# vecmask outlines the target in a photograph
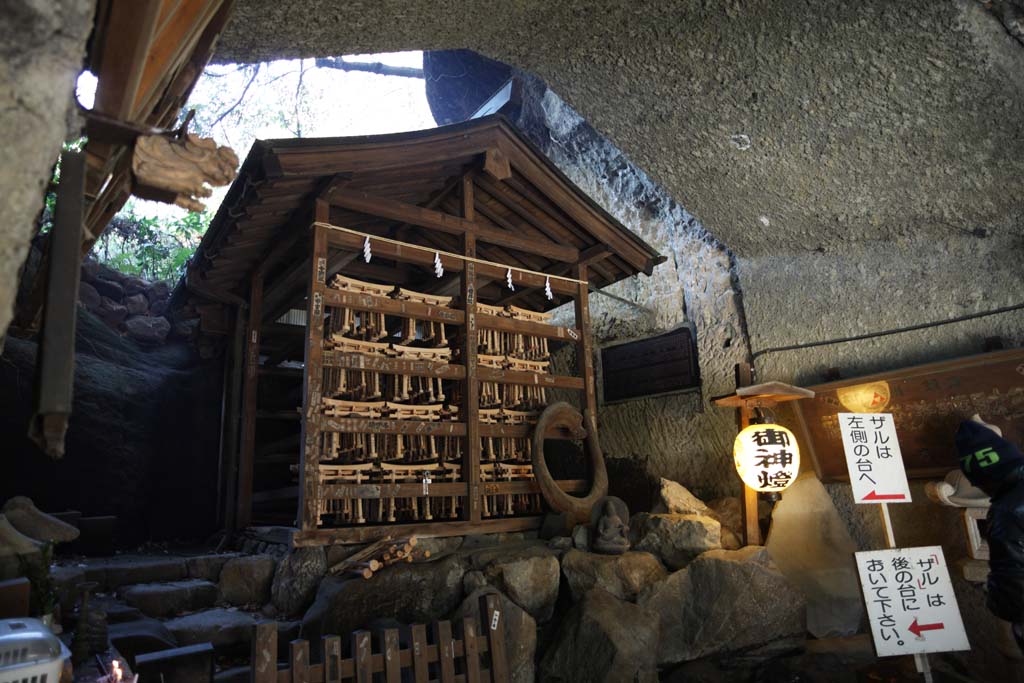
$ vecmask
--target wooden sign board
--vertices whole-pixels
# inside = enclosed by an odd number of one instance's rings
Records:
[[[907,475],[910,479],[939,478],[959,466],[954,437],[960,422],[975,413],[1001,427],[1006,438],[1017,444],[1024,444],[1024,349],[1013,349],[907,368],[869,376],[808,387],[815,391],[815,397],[792,403],[797,417],[801,449],[810,456],[820,480],[824,482],[849,482],[838,413],[892,413],[898,433]]]
[[[695,339],[690,327],[681,327],[668,333],[645,339],[609,346],[602,349],[601,354],[603,401],[609,403],[637,398],[668,394],[692,389],[700,386]]]

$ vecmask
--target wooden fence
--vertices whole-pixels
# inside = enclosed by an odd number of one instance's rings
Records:
[[[497,596],[491,593],[480,598],[480,612],[483,634],[475,618],[465,617],[459,625],[458,638],[453,637],[452,625],[449,621],[434,622],[429,639],[426,625],[412,625],[406,632],[406,647],[402,647],[399,629],[384,629],[375,640],[369,631],[358,631],[351,634],[350,657],[342,658],[342,642],[340,636],[326,636],[321,639],[322,663],[310,664],[310,643],[304,640],[291,641],[287,668],[279,669],[277,659],[277,627],[274,621],[255,625],[252,642],[252,683],[340,683],[345,680],[360,683],[412,681],[416,683],[508,683],[509,679],[504,637],[504,619]]]

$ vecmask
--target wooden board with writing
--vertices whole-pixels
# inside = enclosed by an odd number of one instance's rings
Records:
[[[1005,438],[1019,445],[1024,443],[1024,349],[1012,349],[913,367],[810,387],[816,393],[815,398],[794,402],[801,447],[813,463],[819,479],[824,482],[849,481],[837,415],[842,412],[885,412],[893,414],[908,477],[914,479],[941,477],[958,466],[954,437],[960,422],[975,413],[1002,428]]]
[[[607,403],[692,389],[699,386],[699,373],[693,333],[689,327],[682,327],[668,333],[646,339],[614,345],[602,349],[603,401]]]

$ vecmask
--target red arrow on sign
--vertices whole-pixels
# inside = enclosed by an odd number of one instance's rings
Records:
[[[862,500],[868,500],[872,501],[879,500],[902,500],[906,498],[905,494],[879,494],[875,491],[873,491],[864,496]]]
[[[927,631],[944,629],[944,623],[940,622],[931,624],[919,624],[917,619],[915,618],[913,622],[908,629],[911,632],[915,634],[918,638],[922,637],[923,632]]]

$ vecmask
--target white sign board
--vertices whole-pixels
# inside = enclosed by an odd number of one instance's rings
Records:
[[[904,503],[912,501],[892,414],[886,413],[838,413],[847,465],[855,502],[859,504]]]
[[[964,650],[970,649],[941,547],[924,547],[856,552],[856,561],[876,650],[878,657]]]

